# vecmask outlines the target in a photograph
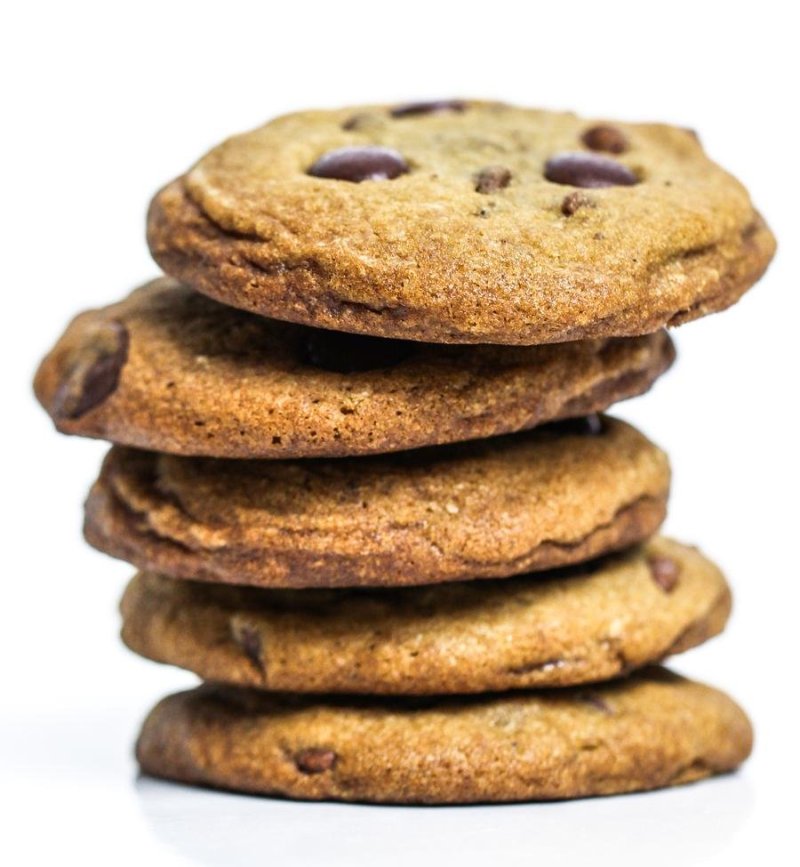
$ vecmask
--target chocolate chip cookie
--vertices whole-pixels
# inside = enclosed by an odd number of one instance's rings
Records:
[[[663,520],[669,483],[667,456],[630,426],[612,419],[589,417],[504,437],[375,457],[284,461],[231,461],[173,456],[113,447],[87,501],[85,531],[89,544],[140,567],[178,578],[272,587],[395,586],[513,575],[575,563],[630,545],[652,534]]]
[[[166,698],[148,715],[135,750],[143,771],[155,776],[246,792],[303,799],[432,804],[550,800],[646,790],[686,783],[737,767],[750,754],[753,733],[745,713],[723,693],[656,668],[622,681],[585,687],[462,698],[411,699],[303,697],[208,685]]]
[[[741,184],[707,157],[693,132],[660,124],[610,123],[496,103],[455,100],[415,106],[373,106],[291,114],[222,143],[156,196],[149,213],[148,236],[153,256],[166,272],[223,302],[267,316],[343,331],[442,343],[534,344],[649,333],[730,306],[760,277],[774,253],[775,240]]]
[[[665,331],[641,338],[596,340],[537,347],[446,346],[345,334],[267,319],[223,306],[167,278],[149,283],[118,304],[78,316],[41,365],[35,380],[35,393],[61,431],[169,453],[237,458],[332,456],[386,452],[490,436],[531,427],[547,421],[599,411],[619,400],[645,391],[672,362],[675,352]]]
[[[722,630],[730,610],[730,592],[720,571],[696,550],[666,539],[656,539],[623,554],[564,570],[492,582],[476,581],[427,587],[375,590],[268,590],[180,581],[151,573],[141,573],[129,584],[122,601],[123,639],[130,649],[150,659],[189,668],[205,680],[269,689],[299,692],[386,694],[466,694],[529,687],[563,686],[606,680],[700,644]]]

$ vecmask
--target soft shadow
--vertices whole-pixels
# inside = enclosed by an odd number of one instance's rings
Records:
[[[559,864],[568,853],[571,863],[581,858],[592,864],[660,864],[662,852],[670,864],[701,865],[712,855],[732,850],[734,838],[753,808],[753,793],[745,776],[733,775],[661,792],[568,802],[467,807],[414,808],[295,802],[194,789],[145,777],[138,778],[135,784],[145,821],[156,838],[195,864],[225,867],[253,867],[260,864],[306,864],[351,865],[355,862],[406,865],[426,856],[457,857],[460,867],[475,864],[531,864],[546,856]]]

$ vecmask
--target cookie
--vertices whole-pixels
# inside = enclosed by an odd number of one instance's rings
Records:
[[[669,483],[667,457],[641,434],[620,421],[592,417],[494,439],[374,457],[285,461],[241,461],[178,457],[113,447],[87,502],[85,532],[89,543],[140,568],[180,578],[271,587],[397,586],[510,575],[575,563],[624,547],[651,535],[663,520]]]
[[[79,315],[43,362],[35,379],[35,393],[61,431],[176,454],[239,458],[331,456],[378,453],[491,436],[532,427],[544,422],[603,410],[614,402],[644,392],[675,358],[672,343],[664,331],[643,338],[598,340],[539,347],[446,346],[390,340],[314,329],[255,316],[217,303],[166,278],[145,285],[121,303]],[[98,366],[106,370],[106,389],[96,387]],[[117,363],[118,375],[108,375]]]
[[[303,697],[208,685],[164,699],[146,718],[135,752],[144,772],[158,777],[246,792],[304,799],[429,804],[549,800],[647,790],[685,783],[736,768],[751,751],[752,731],[745,713],[725,694],[659,669],[649,669],[629,679],[585,688],[523,692],[466,698],[407,699]]]
[[[493,103],[457,101],[407,113],[402,106],[373,106],[291,114],[222,143],[156,196],[149,212],[148,237],[153,256],[166,272],[223,302],[267,316],[344,331],[441,343],[535,344],[653,332],[730,306],[760,277],[774,252],[775,240],[740,183],[710,160],[692,131],[659,124],[604,123],[575,116]]]
[[[492,582],[480,581],[425,587],[376,590],[267,590],[179,581],[152,573],[141,573],[129,584],[122,601],[122,638],[130,649],[151,659],[188,668],[205,680],[291,692],[391,694],[464,694],[528,687],[564,686],[606,680],[700,644],[722,630],[730,612],[731,596],[721,572],[696,550],[665,539],[655,539],[640,548],[590,564],[556,572]]]

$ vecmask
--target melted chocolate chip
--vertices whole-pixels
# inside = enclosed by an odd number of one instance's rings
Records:
[[[342,180],[357,183],[368,180],[390,180],[408,172],[409,168],[401,154],[393,149],[376,146],[351,146],[330,151],[322,155],[308,170],[308,174],[321,178]]]
[[[298,752],[294,757],[294,763],[298,770],[306,774],[317,774],[322,773],[331,769],[335,766],[338,756],[334,751],[321,748],[310,748]]]
[[[629,143],[625,135],[616,127],[605,125],[599,125],[586,130],[582,137],[582,141],[586,146],[595,151],[602,151],[610,153],[619,154],[623,153],[629,149]]]
[[[88,333],[68,368],[68,372],[54,396],[52,413],[60,418],[77,419],[105,401],[118,387],[121,371],[127,360],[130,341],[128,331],[121,322],[114,320],[97,323]]]
[[[476,184],[475,188],[476,192],[484,194],[491,194],[507,187],[511,181],[512,175],[509,169],[500,165],[494,165],[483,168],[476,177]]]
[[[561,213],[566,216],[571,216],[581,208],[589,207],[596,208],[596,202],[585,194],[579,191],[574,191],[566,196],[563,200],[561,206]]]
[[[581,701],[592,706],[599,711],[608,714],[612,714],[613,712],[611,708],[604,700],[601,696],[593,692],[585,692],[578,695]]]
[[[680,570],[678,565],[673,559],[663,556],[652,556],[648,561],[652,578],[659,587],[666,593],[670,593],[674,590],[678,583]]]
[[[392,367],[402,362],[415,352],[414,342],[316,329],[309,329],[302,342],[300,352],[303,363],[326,370],[344,374]]]
[[[553,157],[545,164],[545,177],[551,182],[585,188],[600,188],[621,185],[626,186],[638,183],[638,178],[627,166],[603,156],[584,153],[563,153]]]
[[[260,635],[256,629],[250,625],[244,624],[235,630],[234,637],[237,643],[242,649],[245,654],[254,664],[258,669],[263,669],[262,652],[262,644]]]
[[[342,129],[348,131],[356,130],[356,131],[378,126],[383,122],[383,118],[377,115],[364,112],[353,115],[342,124]]]
[[[451,99],[449,100],[440,100],[405,104],[394,107],[390,112],[392,117],[398,118],[428,114],[432,114],[448,112],[455,112],[460,113],[466,110],[467,106],[463,100]]]

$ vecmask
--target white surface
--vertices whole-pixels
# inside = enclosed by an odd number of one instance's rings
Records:
[[[0,724],[0,858],[7,864],[316,864],[495,863],[732,864],[763,856],[766,840],[792,860],[797,779],[798,485],[796,408],[798,288],[798,130],[789,82],[799,80],[794,28],[787,3],[493,3],[373,3],[24,3],[3,12],[1,58],[5,108],[0,213],[3,244],[3,603],[0,609],[3,673]],[[731,690],[753,714],[758,737],[756,754],[740,775],[667,793],[554,805],[419,810],[296,804],[194,791],[137,779],[129,752],[141,715],[160,694],[193,681],[189,675],[140,661],[119,647],[115,604],[130,569],[90,551],[80,540],[80,503],[105,446],[56,436],[29,394],[34,364],[76,309],[110,301],[155,272],[143,242],[143,216],[150,194],[221,137],[287,110],[323,104],[474,94],[629,119],[661,119],[697,127],[709,151],[746,182],[783,244],[767,279],[733,310],[678,330],[679,363],[648,397],[618,408],[670,451],[676,475],[667,530],[684,540],[698,542],[726,568],[736,592],[736,612],[726,636],[679,659],[676,668]]]

